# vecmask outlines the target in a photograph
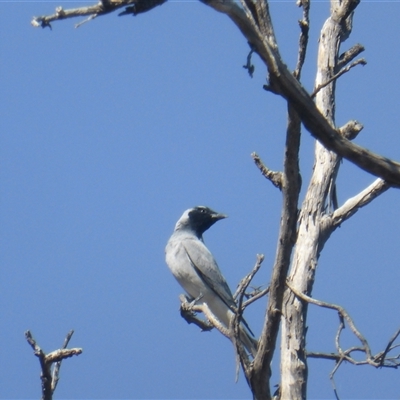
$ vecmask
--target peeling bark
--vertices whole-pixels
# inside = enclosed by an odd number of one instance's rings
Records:
[[[298,291],[311,295],[318,261],[320,253],[330,233],[322,225],[323,219],[329,210],[329,198],[330,190],[334,187],[340,159],[338,155],[328,150],[318,142],[316,143],[313,173],[299,217],[298,235],[291,270],[287,281]],[[306,353],[306,328],[308,304],[303,302],[296,297],[290,289],[286,289],[283,312],[282,327],[281,362],[281,399],[306,399],[308,371]],[[346,26],[346,32],[343,31],[343,21],[333,14],[325,23],[320,34],[318,58],[318,66],[315,87],[320,87],[336,74],[340,45],[344,37],[348,35],[351,25],[351,20]],[[334,129],[335,127],[335,91],[336,81],[334,80],[319,91],[316,95],[316,104],[320,112]]]

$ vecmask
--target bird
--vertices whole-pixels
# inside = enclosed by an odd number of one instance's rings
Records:
[[[213,256],[204,243],[203,235],[214,223],[227,217],[227,215],[216,212],[205,206],[196,206],[185,211],[176,223],[174,231],[168,241],[165,250],[167,264],[173,275],[181,286],[194,301],[198,305],[206,303],[210,310],[225,327],[229,329],[230,321],[237,307],[231,291]],[[257,351],[257,342],[246,322],[242,320],[240,327],[240,339],[247,351],[254,357]]]

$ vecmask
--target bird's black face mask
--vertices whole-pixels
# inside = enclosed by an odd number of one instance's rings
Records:
[[[192,228],[195,230],[197,237],[201,238],[203,233],[207,230],[216,222],[221,219],[226,218],[226,215],[218,213],[207,207],[199,206],[194,208],[189,212],[189,216],[191,223]]]

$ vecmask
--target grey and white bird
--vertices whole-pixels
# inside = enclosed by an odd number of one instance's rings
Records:
[[[232,293],[213,256],[203,242],[203,233],[219,220],[226,218],[228,216],[216,212],[207,207],[198,206],[185,211],[176,224],[175,229],[166,246],[166,262],[172,273],[179,283],[192,299],[196,299],[196,304],[206,303],[211,311],[227,329],[236,306]],[[248,352],[255,356],[257,349],[257,343],[244,321],[240,327],[240,339]]]

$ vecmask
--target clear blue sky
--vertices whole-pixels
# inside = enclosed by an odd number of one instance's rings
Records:
[[[46,352],[60,347],[68,330],[76,329],[70,346],[83,347],[83,355],[63,362],[56,398],[85,399],[184,399],[245,399],[251,397],[243,377],[235,384],[234,355],[230,343],[217,332],[203,333],[180,318],[178,295],[182,292],[164,263],[164,246],[183,210],[196,205],[207,205],[230,216],[206,233],[205,238],[232,289],[253,266],[257,252],[267,256],[255,283],[267,285],[275,252],[280,210],[280,193],[262,178],[249,156],[255,150],[272,169],[281,170],[286,112],[284,101],[262,90],[266,70],[255,56],[255,77],[251,80],[243,68],[248,51],[247,43],[228,19],[196,1],[172,1],[144,15],[120,18],[111,13],[74,30],[75,19],[54,23],[52,31],[31,28],[31,16],[52,13],[56,6],[77,7],[86,2],[50,1],[0,2],[1,157],[1,270],[0,281],[1,333],[0,392],[2,399],[38,398],[40,394],[39,364],[23,336],[28,328]],[[376,352],[381,351],[400,323],[399,300],[399,191],[391,189],[336,231],[321,254],[313,297],[345,306]],[[357,67],[338,81],[337,125],[356,118],[366,126],[355,142],[400,161],[400,148],[398,100],[400,60],[398,51],[400,3],[368,2],[360,4],[354,23],[354,31],[345,48],[359,42],[366,46],[367,67]],[[400,397],[399,371],[343,366],[335,376],[341,398],[395,399]],[[300,11],[293,2],[273,2],[271,6],[281,50],[288,65],[294,68]],[[308,346],[313,351],[333,351],[338,320],[335,312],[310,308]],[[330,7],[327,1],[312,4],[311,38],[303,85],[312,90],[318,33]],[[344,161],[338,181],[339,200],[341,204],[375,179]],[[309,398],[334,399],[328,376],[334,365],[330,361],[310,361]],[[313,141],[304,130],[301,157],[304,190],[307,186],[313,162]],[[262,300],[245,314],[250,325],[259,334],[266,300]],[[272,381],[279,381],[279,364],[275,361]],[[357,344],[348,334],[344,344]]]

